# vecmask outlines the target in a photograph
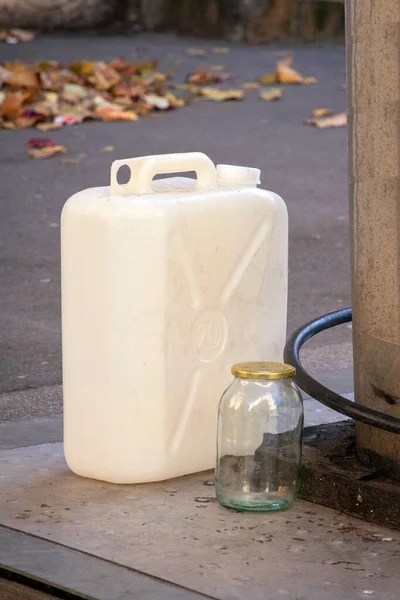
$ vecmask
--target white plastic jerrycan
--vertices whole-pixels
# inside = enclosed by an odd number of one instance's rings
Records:
[[[153,156],[115,161],[111,168],[111,186],[87,189],[72,196],[64,206],[61,223],[62,251],[62,312],[65,458],[72,471],[83,476],[116,483],[155,482],[215,467],[218,399],[231,380],[230,366],[244,360],[281,361],[286,330],[288,225],[286,205],[275,193],[258,189],[260,170],[226,165],[215,166],[202,152]],[[198,180],[175,177],[153,181],[154,175],[194,171]],[[131,169],[131,180],[124,186],[117,182],[117,171],[125,164]]]

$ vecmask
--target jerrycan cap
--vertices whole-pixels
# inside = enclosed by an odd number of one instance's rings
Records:
[[[217,166],[217,186],[256,186],[260,184],[260,176],[261,172],[260,169],[248,167],[221,164]]]

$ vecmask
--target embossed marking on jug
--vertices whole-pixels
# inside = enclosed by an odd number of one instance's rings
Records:
[[[194,324],[192,332],[192,346],[198,357],[202,362],[212,362],[218,358],[226,345],[228,329],[225,317],[221,310],[217,309],[207,309],[199,315]]]

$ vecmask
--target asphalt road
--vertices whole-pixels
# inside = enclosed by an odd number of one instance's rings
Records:
[[[346,129],[318,130],[303,124],[315,108],[326,107],[341,111],[345,109],[345,62],[343,46],[285,46],[251,47],[231,45],[229,54],[218,56],[209,51],[205,58],[187,56],[186,49],[192,47],[212,48],[216,43],[177,39],[169,36],[64,36],[42,36],[31,43],[0,46],[0,61],[48,59],[67,61],[80,59],[107,60],[118,56],[160,59],[160,70],[174,72],[178,82],[202,62],[209,64],[224,63],[236,79],[230,87],[239,87],[242,82],[255,80],[260,74],[271,70],[279,57],[291,53],[299,72],[318,77],[318,85],[286,87],[282,101],[267,104],[258,99],[257,91],[248,90],[245,101],[227,103],[199,102],[158,118],[147,118],[134,123],[88,123],[53,132],[49,136],[70,149],[71,156],[82,154],[79,164],[60,164],[58,157],[36,162],[26,155],[24,145],[29,138],[38,136],[34,129],[17,132],[0,130],[0,392],[55,385],[61,383],[59,220],[61,208],[68,197],[83,188],[108,184],[110,164],[113,159],[156,153],[204,151],[217,163],[246,165],[262,168],[262,186],[277,192],[287,201],[290,218],[290,272],[289,331],[312,317],[350,304]],[[317,339],[306,353],[311,368],[348,367],[351,363],[351,331],[343,327]],[[113,153],[100,152],[107,144],[116,147]]]

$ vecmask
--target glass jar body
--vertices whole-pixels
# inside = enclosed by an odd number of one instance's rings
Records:
[[[220,504],[226,507],[244,511],[270,511],[285,510],[292,505],[296,497],[299,485],[299,474],[301,462],[301,447],[303,424],[303,405],[300,391],[291,379],[269,380],[257,380],[236,378],[224,394],[219,405],[216,478],[216,495]]]

